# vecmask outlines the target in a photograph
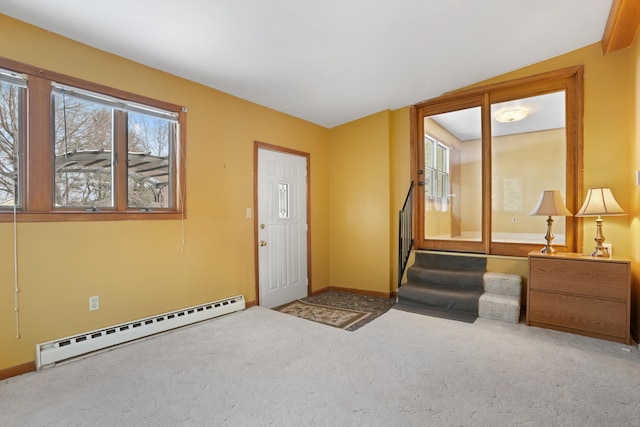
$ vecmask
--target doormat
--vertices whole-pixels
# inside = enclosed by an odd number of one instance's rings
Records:
[[[367,312],[353,310],[309,303],[297,300],[290,303],[274,308],[274,310],[308,320],[343,329],[346,329],[371,315],[371,313]]]

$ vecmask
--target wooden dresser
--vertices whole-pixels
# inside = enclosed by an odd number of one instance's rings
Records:
[[[529,274],[527,296],[526,323],[528,325],[554,329],[624,343],[631,346],[630,325],[630,261],[620,257],[601,258],[577,253],[560,252],[552,254],[544,254],[532,251],[529,255]]]

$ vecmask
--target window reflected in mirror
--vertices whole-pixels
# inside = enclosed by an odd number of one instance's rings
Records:
[[[425,199],[424,206],[424,239],[481,241],[482,224],[482,178],[481,107],[474,107],[455,111],[424,117],[424,153],[423,186]]]

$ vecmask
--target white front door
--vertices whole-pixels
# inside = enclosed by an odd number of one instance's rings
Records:
[[[270,308],[308,296],[307,239],[307,157],[259,148],[258,153],[258,229],[259,299],[261,306]]]

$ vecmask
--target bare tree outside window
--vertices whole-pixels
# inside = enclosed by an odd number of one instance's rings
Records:
[[[171,206],[169,183],[170,170],[169,169],[171,149],[175,126],[172,122],[161,118],[134,112],[128,112],[128,206],[138,208],[166,208]]]
[[[113,109],[97,103],[78,98],[63,92],[55,92],[53,96],[55,173],[54,198],[56,207],[80,207],[91,208],[110,207],[114,206],[112,190],[113,186]]]
[[[21,125],[21,112],[22,92],[24,88],[11,83],[0,81],[0,206],[9,206],[20,205],[18,188],[19,188],[20,143]]]

